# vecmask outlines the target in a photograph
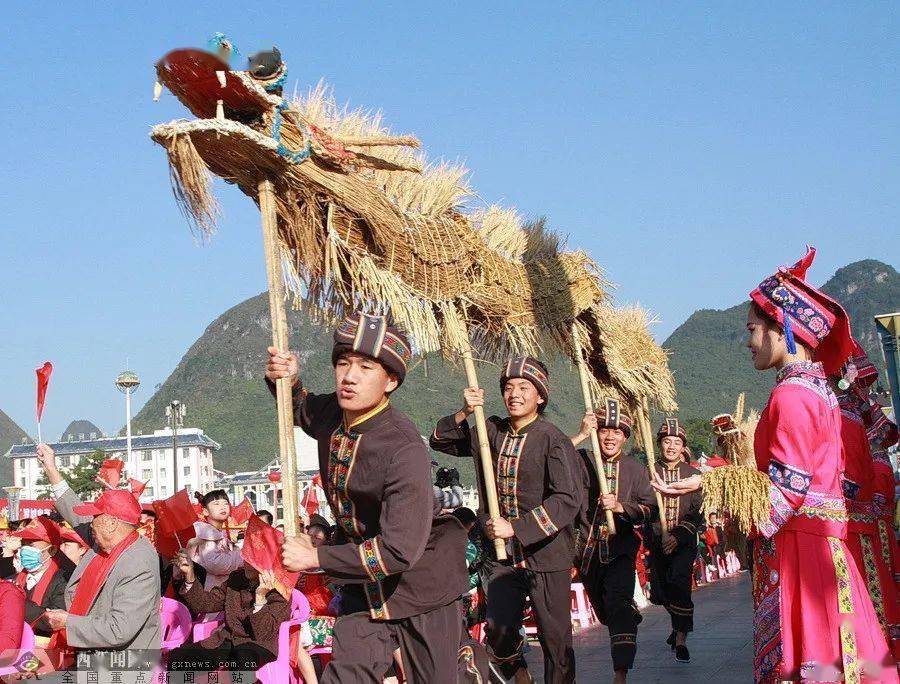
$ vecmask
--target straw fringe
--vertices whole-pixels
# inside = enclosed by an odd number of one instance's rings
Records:
[[[212,192],[212,177],[207,166],[196,149],[189,135],[179,135],[174,132],[162,141],[169,159],[170,181],[175,198],[182,213],[188,220],[192,227],[204,237],[211,235],[215,229],[217,217],[220,213],[220,208]]]

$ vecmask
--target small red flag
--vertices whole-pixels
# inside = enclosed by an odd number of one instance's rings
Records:
[[[284,534],[265,522],[255,514],[250,517],[245,534],[244,542],[241,553],[243,560],[258,571],[270,570],[274,573],[278,590],[288,601],[300,574],[299,572],[290,572],[283,566],[281,558],[281,548],[284,538]]]
[[[44,408],[46,395],[49,382],[54,366],[48,361],[41,367],[36,369],[37,381],[37,406],[36,411],[37,421],[40,422]]]
[[[304,497],[303,504],[302,504],[310,517],[319,512],[319,505],[317,487],[315,483],[315,479],[313,479]]]
[[[153,507],[157,515],[155,541],[157,551],[165,558],[170,558],[191,539],[195,536],[194,524],[198,519],[186,490],[182,490],[167,499],[153,502]]]
[[[107,488],[113,489],[117,488],[121,480],[121,472],[124,465],[123,461],[116,459],[106,459],[97,473],[96,479],[107,486]]]
[[[254,513],[253,506],[246,496],[241,503],[231,508],[230,517],[234,526],[239,526],[246,523]]]
[[[129,478],[129,486],[131,491],[135,498],[139,498],[144,491],[149,481],[145,482],[141,482],[141,481],[133,478]]]

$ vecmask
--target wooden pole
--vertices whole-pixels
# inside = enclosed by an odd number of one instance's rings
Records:
[[[267,276],[273,345],[281,352],[289,351],[287,315],[284,300],[280,255],[278,247],[276,206],[273,185],[268,179],[259,182],[258,189]],[[294,536],[298,535],[297,516],[297,477],[296,456],[293,425],[292,390],[289,378],[283,378],[276,381],[276,398],[279,438],[279,450],[282,479],[285,535]]]
[[[488,513],[491,518],[501,518],[500,512],[493,463],[483,407],[476,407],[474,412],[477,436],[479,445],[479,460],[482,480],[486,494]],[[460,339],[466,340],[461,344],[460,352],[462,356],[467,379],[468,387],[478,388],[479,384],[473,359],[471,345],[468,338],[468,333],[458,311],[454,307],[452,318],[452,324],[456,326]],[[506,560],[507,556],[504,539],[494,539],[494,547],[497,560]]]
[[[656,463],[652,430],[649,420],[649,406],[645,396],[638,407],[638,419],[648,463],[648,468],[651,474],[651,480],[655,474],[655,467]],[[660,492],[654,489],[657,502],[659,518],[661,525],[661,537],[664,542],[669,535],[666,522],[664,504],[662,496]]]
[[[586,412],[593,412],[594,408],[591,396],[589,382],[589,373],[582,346],[573,323],[572,336],[575,347],[584,405]],[[609,488],[605,473],[597,430],[591,428],[590,435],[594,465],[602,495],[609,494]],[[613,513],[610,509],[605,511],[609,535],[614,535],[616,531]]]

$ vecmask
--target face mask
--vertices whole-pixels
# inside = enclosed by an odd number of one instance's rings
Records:
[[[30,546],[22,546],[18,552],[19,558],[23,568],[27,571],[33,571],[39,568],[42,564],[41,551]]]

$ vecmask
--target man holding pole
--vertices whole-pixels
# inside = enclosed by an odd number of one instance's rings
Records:
[[[666,608],[671,617],[672,631],[667,642],[674,652],[676,662],[690,663],[690,655],[686,644],[687,634],[693,630],[693,604],[691,596],[693,566],[697,555],[697,534],[703,524],[702,505],[702,491],[698,490],[684,495],[664,498],[665,530],[668,534],[663,534],[662,521],[657,518],[652,523],[651,560],[651,601]],[[655,473],[667,483],[672,483],[700,472],[684,462],[682,456],[686,443],[686,432],[677,418],[667,418],[657,433],[657,440],[664,461],[656,465]]]
[[[579,529],[582,549],[578,560],[581,577],[595,612],[600,620],[609,629],[615,682],[624,682],[635,658],[637,626],[640,616],[633,604],[637,555],[641,542],[634,529],[652,520],[656,510],[656,499],[645,468],[636,460],[621,453],[632,431],[632,421],[617,400],[608,399],[597,411],[585,414],[580,432],[571,438],[576,446],[585,440],[593,430],[598,430],[599,443],[609,494],[602,494],[591,454],[579,449],[582,463],[582,482],[587,495],[586,515],[580,516]],[[605,511],[613,511],[616,533],[610,536]]]
[[[531,357],[519,357],[508,360],[499,380],[508,417],[491,416],[487,421],[488,438],[496,471],[501,518],[488,518],[485,503],[487,499],[483,478],[479,477],[480,522],[489,540],[506,539],[509,558],[502,562],[489,557],[484,565],[487,612],[487,642],[490,659],[506,678],[527,678],[527,670],[522,657],[522,626],[526,597],[530,597],[544,658],[544,681],[551,684],[575,681],[575,667],[570,618],[571,561],[575,552],[572,524],[581,506],[580,490],[572,467],[578,461],[571,443],[557,427],[542,417],[549,398],[548,373],[543,363]],[[473,457],[480,452],[476,434],[466,419],[485,403],[483,389],[469,388],[464,391],[464,408],[439,421],[430,442],[433,449],[455,456]]]
[[[332,355],[337,391],[317,396],[299,382],[297,356],[270,348],[266,377],[271,390],[278,379],[289,379],[292,389],[294,422],[317,441],[322,484],[338,526],[333,545],[316,547],[307,533],[285,538],[282,554],[285,567],[292,571],[323,571],[343,586],[341,612],[334,626],[333,658],[321,680],[326,683],[380,683],[393,662],[393,651],[398,645],[408,681],[447,684],[455,683],[462,628],[461,596],[468,588],[465,527],[453,516],[436,517],[429,454],[415,425],[390,403],[390,396],[403,383],[411,353],[407,339],[382,316],[357,313],[345,319],[335,331]]]

